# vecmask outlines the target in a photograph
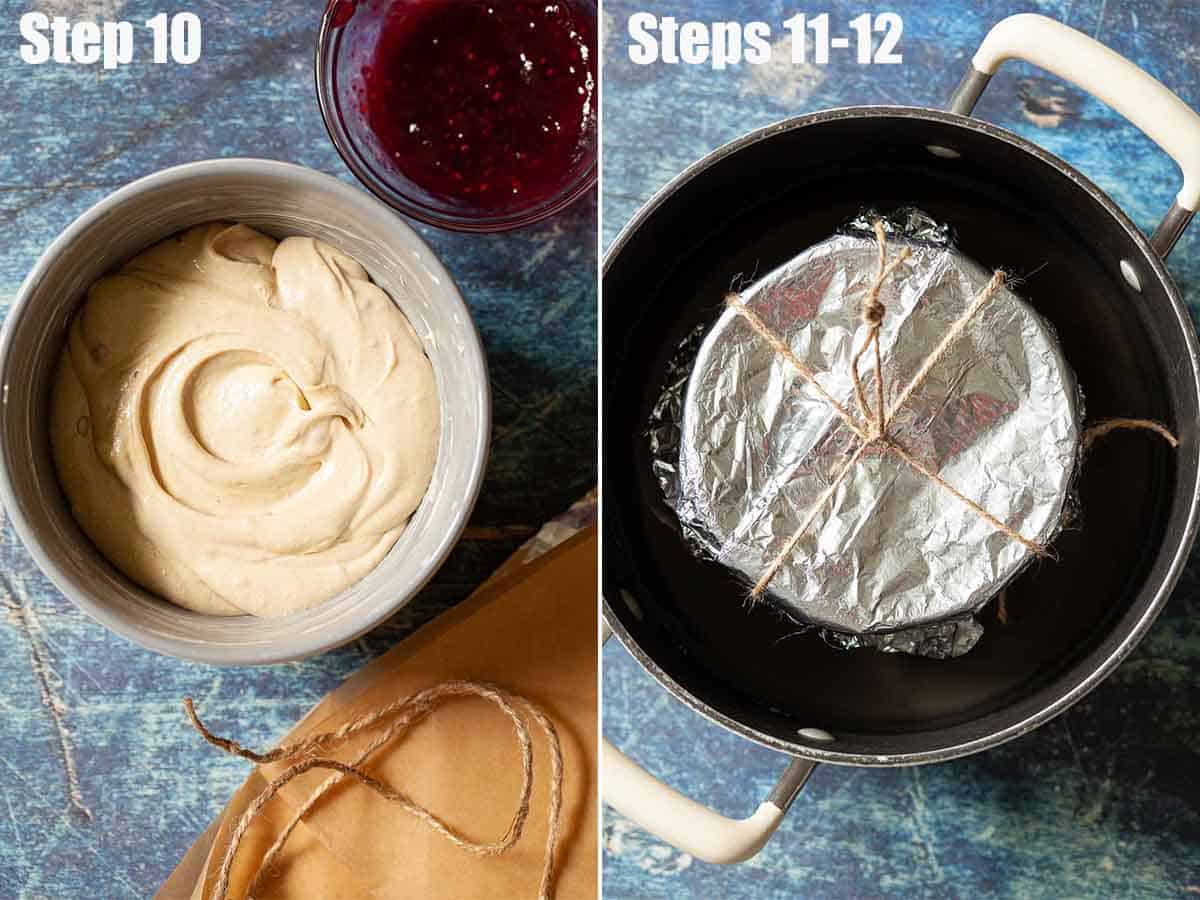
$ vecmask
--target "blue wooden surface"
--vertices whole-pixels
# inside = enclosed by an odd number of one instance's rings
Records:
[[[150,897],[246,774],[246,765],[204,748],[185,723],[179,701],[189,694],[228,730],[257,745],[278,737],[330,688],[414,627],[463,597],[546,519],[568,505],[595,483],[596,201],[593,193],[550,222],[506,235],[466,236],[419,228],[456,277],[480,328],[489,356],[496,407],[491,469],[469,531],[431,587],[395,619],[350,647],[307,662],[260,669],[217,669],[160,657],[126,643],[77,612],[38,572],[6,522],[0,528],[0,839],[0,898],[7,900],[120,900]],[[161,10],[191,9],[204,23],[202,61],[188,67],[151,64],[146,32],[139,32],[136,62],[112,73],[95,66],[24,65],[18,55],[18,19],[32,4],[27,0],[0,1],[0,110],[4,110],[0,149],[0,306],[5,308],[40,252],[74,217],[115,187],[169,165],[210,157],[250,155],[294,161],[352,180],[327,139],[315,103],[311,62],[322,3],[314,1],[249,4],[203,0],[174,5],[118,0],[52,0],[31,6],[73,17],[127,18],[138,25]]]
[[[1166,610],[1133,656],[1102,687],[1064,716],[1022,739],[973,758],[930,767],[884,770],[819,767],[777,836],[755,860],[731,870],[706,865],[664,846],[608,810],[604,816],[606,898],[864,898],[868,897],[1181,898],[1200,895],[1200,559],[1196,556]],[[1032,3],[893,0],[875,6],[829,0],[821,4],[684,0],[669,5],[610,0],[605,5],[603,236],[607,245],[640,204],[689,162],[747,130],[791,115],[828,107],[866,103],[942,104],[989,26],[1013,11],[1039,11],[1066,21],[1135,60],[1200,109],[1200,7],[1157,0],[1082,0]],[[749,815],[785,764],[784,758],[713,726],[672,699],[613,640],[603,653],[604,727],[607,735],[668,782],[730,814]],[[1066,158],[1100,184],[1148,232],[1179,188],[1176,167],[1141,134],[1097,101],[1022,64],[1008,64],[995,79],[976,112]],[[785,57],[760,69],[633,65],[626,56],[628,15],[648,8],[681,20],[763,19],[776,28],[791,13],[828,11],[837,34],[863,9],[898,11],[905,21],[902,66],[857,66],[851,54],[823,66],[792,67]],[[1194,227],[1176,248],[1169,266],[1195,312],[1200,308],[1200,230]]]

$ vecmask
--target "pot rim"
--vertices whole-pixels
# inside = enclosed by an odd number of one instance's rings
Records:
[[[602,597],[604,621],[638,663],[675,697],[712,722],[767,748],[827,764],[874,767],[928,764],[951,760],[989,749],[1018,738],[1061,714],[1099,685],[1136,646],[1161,611],[1184,569],[1200,523],[1200,477],[1191,485],[1186,523],[1165,574],[1135,621],[1099,665],[1042,708],[995,732],[935,749],[893,754],[844,753],[816,745],[783,740],[746,724],[711,707],[680,684],[641,647],[626,628],[607,597]],[[645,221],[651,217],[666,200],[713,165],[747,147],[777,135],[820,124],[854,118],[890,118],[917,119],[964,128],[1010,144],[1058,171],[1100,204],[1139,249],[1145,263],[1164,290],[1186,344],[1195,394],[1200,398],[1200,342],[1186,306],[1162,259],[1128,215],[1097,185],[1065,161],[1020,135],[980,119],[931,107],[872,105],[831,108],[790,118],[755,129],[719,147],[687,166],[638,209],[604,253],[601,269],[602,278]]]

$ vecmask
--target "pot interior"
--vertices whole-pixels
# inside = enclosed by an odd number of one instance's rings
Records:
[[[1077,174],[991,126],[931,111],[871,109],[828,113],[786,124],[724,152],[662,201],[618,242],[607,261],[603,295],[605,599],[637,655],[701,710],[772,746],[844,762],[879,763],[948,757],[1033,725],[1125,650],[1157,609],[1189,541],[1196,490],[1197,393],[1191,324],[1148,249]],[[1084,392],[1088,420],[1122,415],[1163,421],[1183,440],[1177,451],[1151,435],[1124,432],[1104,438],[1086,458],[1078,488],[1081,516],[1054,544],[1060,559],[1035,565],[1008,588],[1003,623],[992,603],[982,615],[986,634],[969,654],[953,661],[831,648],[815,632],[803,633],[764,603],[748,610],[745,587],[718,564],[696,560],[685,546],[651,475],[644,426],[673,350],[695,325],[715,321],[729,286],[747,282],[824,238],[865,206],[888,209],[911,204],[954,226],[959,248],[986,267],[1001,267],[1021,278],[1016,289],[1053,323]],[[1119,272],[1123,258],[1141,279],[1140,293]],[[829,743],[812,741],[798,732],[816,727],[834,736]],[[952,149],[958,156],[930,153],[928,145]]]

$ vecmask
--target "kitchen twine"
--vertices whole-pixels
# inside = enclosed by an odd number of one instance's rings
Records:
[[[971,322],[1005,284],[1005,274],[997,269],[984,287],[977,293],[966,310],[951,326],[889,409],[884,406],[884,384],[879,335],[887,310],[878,297],[885,280],[911,255],[905,247],[888,263],[886,256],[886,237],[882,221],[873,222],[878,248],[878,273],[861,301],[861,319],[868,329],[866,339],[852,358],[850,370],[860,423],[817,382],[815,373],[795,355],[790,346],[732,291],[726,297],[726,305],[747,321],[752,330],[799,373],[857,437],[860,443],[812,506],[777,556],[769,564],[751,591],[751,600],[760,598],[819,514],[858,461],[873,446],[895,455],[996,530],[1042,559],[1050,555],[1049,548],[1020,534],[948,483],[901,445],[888,430],[895,416],[942,359]],[[1179,446],[1176,437],[1162,424],[1146,419],[1116,418],[1098,421],[1083,432],[1083,448],[1088,450],[1096,439],[1118,429],[1141,429],[1157,433],[1173,447]],[[875,408],[868,403],[859,373],[859,363],[869,348],[873,352]]]
[[[467,852],[480,857],[497,857],[510,849],[519,841],[529,814],[533,780],[533,754],[530,727],[517,707],[522,707],[544,732],[549,742],[551,765],[548,832],[538,899],[551,900],[554,894],[554,870],[559,839],[564,765],[560,740],[553,722],[541,709],[527,699],[509,693],[493,685],[468,681],[447,681],[371,711],[330,732],[322,733],[260,753],[243,747],[238,742],[213,734],[198,717],[191,697],[184,700],[186,715],[204,740],[223,751],[260,764],[300,758],[267,785],[245,811],[232,832],[210,900],[227,900],[232,868],[241,842],[268,802],[289,782],[315,768],[334,771],[295,813],[259,863],[245,898],[251,900],[296,826],[326,792],[347,775],[397,805]],[[441,818],[396,789],[376,779],[360,768],[371,755],[433,712],[436,707],[453,698],[475,696],[493,703],[512,721],[522,759],[523,782],[516,811],[505,835],[495,842],[480,842],[463,836]],[[394,720],[350,763],[315,754],[393,716]]]

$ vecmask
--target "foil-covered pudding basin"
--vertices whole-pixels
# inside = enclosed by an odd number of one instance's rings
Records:
[[[1008,287],[990,285],[993,275],[954,249],[946,228],[912,208],[885,215],[868,210],[839,233],[796,256],[735,293],[692,357],[686,342],[678,363],[691,369],[685,388],[673,377],[665,390],[683,394],[660,399],[647,433],[664,495],[674,505],[682,534],[697,552],[735,571],[800,627],[821,627],[823,637],[838,644],[945,657],[968,653],[984,631],[975,614],[1036,559],[1063,527],[1079,465],[1083,399],[1051,325]],[[869,352],[861,305],[867,297],[880,304],[878,393]],[[868,428],[886,420],[886,441],[871,439]],[[878,276],[880,249],[892,272]]]
[[[605,261],[602,311],[604,542],[602,582],[607,622],[639,661],[675,696],[714,720],[758,742],[812,760],[868,766],[931,762],[974,752],[1020,735],[1069,707],[1110,673],[1150,626],[1180,573],[1196,531],[1199,383],[1194,326],[1158,252],[1113,201],[1070,166],[1029,142],[977,119],[923,108],[865,107],[816,113],[762,129],[720,149],[688,169],[643,208],[611,247]],[[1182,441],[1177,449],[1146,435],[1128,434],[1096,444],[1080,469],[1078,522],[1053,541],[1058,560],[1036,563],[1007,588],[1007,624],[990,619],[978,646],[957,659],[934,659],[832,647],[763,604],[748,607],[745,582],[716,562],[699,560],[681,536],[675,512],[662,498],[645,431],[675,350],[691,333],[708,331],[723,313],[723,297],[832,235],[863,208],[893,209],[913,203],[955,230],[957,248],[987,269],[1003,268],[1019,278],[1019,294],[1055,328],[1065,359],[1086,394],[1088,419],[1131,415],[1165,422]]]

